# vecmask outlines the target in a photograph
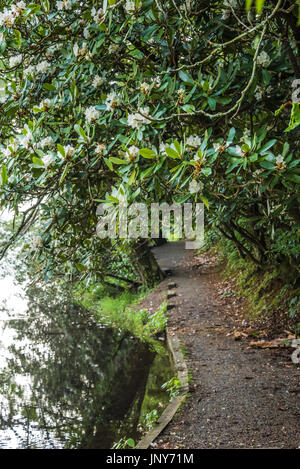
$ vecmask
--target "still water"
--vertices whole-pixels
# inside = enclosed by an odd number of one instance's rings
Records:
[[[125,331],[112,329],[95,321],[92,314],[75,303],[56,287],[42,288],[32,287],[27,290],[25,295],[14,282],[13,277],[8,274],[0,280],[0,403],[0,448],[109,448],[122,437],[130,437],[137,441],[140,435],[139,427],[144,415],[156,408],[160,413],[168,401],[168,396],[160,386],[172,376],[168,354],[161,344],[159,353],[154,352],[152,348]]]

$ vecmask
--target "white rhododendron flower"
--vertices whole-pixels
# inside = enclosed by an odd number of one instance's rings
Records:
[[[103,21],[104,17],[102,8],[101,8],[97,10],[96,9],[94,6],[91,11],[91,14],[93,18],[94,22],[99,23],[101,23]]]
[[[257,87],[254,95],[257,101],[258,101],[262,100],[263,94],[263,89],[261,87]]]
[[[19,142],[15,140],[13,142],[9,142],[6,148],[0,150],[5,157],[9,157],[14,154],[17,150],[19,146]]]
[[[189,136],[186,140],[186,144],[191,147],[196,148],[200,146],[201,145],[201,141],[200,137],[196,136]]]
[[[18,16],[22,15],[24,9],[25,11],[26,7],[26,3],[24,1],[20,1],[11,6],[11,11],[12,11],[14,15]]]
[[[261,65],[262,67],[266,67],[270,64],[271,60],[268,54],[264,51],[263,51],[258,55],[257,60],[257,64]]]
[[[149,90],[150,86],[148,83],[144,82],[140,85],[141,92],[144,94],[147,94]]]
[[[186,91],[182,88],[181,87],[178,91],[177,89],[177,93],[178,95],[180,100],[182,100],[184,96],[185,92]]]
[[[111,54],[113,54],[117,52],[119,48],[119,45],[114,43],[115,44],[111,44],[108,49],[108,52]]]
[[[105,150],[106,146],[103,144],[98,143],[97,145],[96,143],[95,152],[95,153],[101,156],[102,155],[104,150]]]
[[[70,10],[72,7],[72,0],[61,0],[63,1],[58,1],[56,2],[56,6],[58,10]]]
[[[160,143],[159,149],[159,153],[163,155],[166,155],[166,151],[167,145],[163,143]]]
[[[233,8],[237,8],[238,4],[237,0],[224,0],[224,6],[228,6],[229,7],[231,6]]]
[[[118,103],[118,97],[116,93],[114,92],[112,92],[108,94],[105,102],[106,108],[106,110],[113,110],[117,107]]]
[[[49,154],[47,154],[43,156],[42,159],[43,162],[45,167],[48,168],[52,162],[53,160],[52,156]]]
[[[240,156],[243,156],[243,152],[240,146],[238,145],[236,145],[235,150],[236,154]]]
[[[276,164],[279,164],[284,162],[284,158],[283,156],[279,156],[275,158],[275,160]]]
[[[12,27],[15,21],[16,17],[16,16],[12,10],[8,10],[6,7],[3,11],[4,12],[0,12],[0,26]]]
[[[22,56],[20,53],[19,55],[10,57],[9,63],[10,67],[15,67],[19,65],[22,61]]]
[[[276,169],[282,170],[286,168],[286,164],[284,160],[284,157],[282,156],[277,156],[275,159],[276,165]]]
[[[39,142],[39,147],[41,148],[50,147],[54,145],[54,142],[52,137],[51,136],[47,136],[49,137],[46,137]]]
[[[104,78],[98,75],[96,75],[93,80],[92,85],[92,86],[96,88],[100,86],[104,83]]]
[[[51,69],[51,65],[48,61],[44,60],[36,65],[36,72],[39,73],[46,73]]]
[[[33,138],[33,137],[32,133],[28,131],[26,135],[24,137],[21,142],[24,147],[28,149],[28,147],[29,149],[32,142]]]
[[[148,116],[150,117],[149,113],[149,109],[150,108],[146,107],[144,108],[140,108],[137,113],[131,114],[128,115],[127,120],[129,126],[139,129],[142,125],[147,124],[151,122],[147,117]]]
[[[152,78],[151,81],[152,82],[154,83],[154,88],[157,89],[161,86],[161,80],[159,76]]]
[[[96,121],[100,116],[100,112],[93,106],[89,106],[85,111],[85,116],[89,124],[90,123]]]
[[[72,157],[73,155],[76,151],[76,150],[73,146],[69,145],[65,146],[64,145],[65,157],[66,159]],[[59,154],[59,155],[61,158],[63,157]]]
[[[45,111],[47,111],[51,106],[51,100],[49,98],[45,98],[47,99],[42,100],[40,104],[39,103],[39,108]]]
[[[127,159],[131,160],[135,159],[138,154],[139,154],[139,150],[136,146],[132,145],[127,150],[126,155]]]
[[[30,65],[25,69],[23,71],[23,75],[27,77],[28,75],[33,76],[34,76],[34,75],[36,71],[36,67],[34,65]]]
[[[135,2],[132,0],[126,0],[125,6],[124,7],[126,12],[128,13],[132,13],[134,12],[136,8],[135,7]]]

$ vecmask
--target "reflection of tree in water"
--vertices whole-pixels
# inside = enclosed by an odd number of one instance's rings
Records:
[[[9,347],[14,357],[9,359],[8,371],[0,376],[0,384],[8,403],[6,415],[2,413],[1,429],[12,429],[18,433],[19,445],[23,447],[48,446],[110,448],[113,442],[126,435],[135,436],[141,406],[143,401],[148,374],[154,355],[145,344],[123,332],[106,328],[94,322],[89,313],[66,298],[59,297],[54,291],[51,297],[36,289],[30,289],[30,306],[26,320],[11,321],[10,325],[17,331],[17,340]],[[29,377],[27,386],[15,380],[14,376]]]

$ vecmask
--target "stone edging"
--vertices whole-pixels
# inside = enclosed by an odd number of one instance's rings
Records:
[[[135,448],[138,449],[147,449],[151,444],[159,435],[170,422],[185,398],[189,390],[188,377],[188,369],[180,346],[180,342],[177,336],[170,332],[168,326],[166,329],[166,335],[167,345],[170,352],[175,371],[181,384],[180,393],[178,396],[174,397],[152,428],[144,435]],[[168,292],[167,299],[175,296],[173,292],[172,293]],[[177,285],[169,283],[168,287],[173,288]],[[168,302],[168,309],[174,307]]]

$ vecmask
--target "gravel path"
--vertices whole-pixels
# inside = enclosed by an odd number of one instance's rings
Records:
[[[185,404],[153,445],[160,448],[298,448],[300,444],[300,368],[293,365],[290,356],[290,350],[278,349],[259,350],[250,348],[247,340],[235,341],[230,334],[234,324],[230,309],[230,298],[226,299],[226,306],[220,297],[217,286],[220,282],[216,269],[209,264],[209,260],[201,265],[193,264],[193,252],[185,250],[183,242],[167,244],[153,250],[163,269],[171,269],[172,274],[147,301],[155,308],[155,304],[170,280],[177,282],[176,296],[172,301],[175,306],[169,313],[169,325],[180,339],[186,352],[187,365],[192,374],[191,393]]]

